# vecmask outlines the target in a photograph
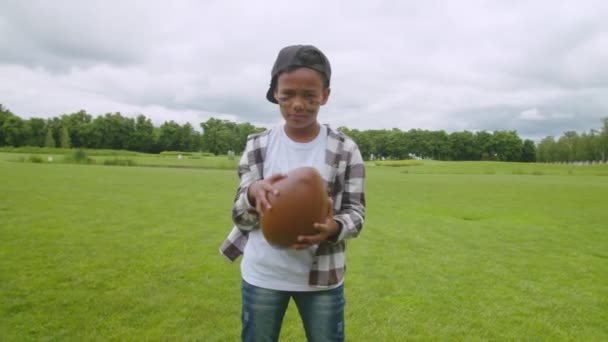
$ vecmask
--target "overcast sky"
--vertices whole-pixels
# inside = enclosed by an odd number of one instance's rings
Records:
[[[601,127],[600,119],[608,116],[608,1],[322,1],[124,1],[1,0],[0,5],[0,103],[22,118],[53,117],[83,109],[94,116],[115,111],[127,116],[145,115],[157,125],[170,120],[195,126],[211,117],[269,127],[281,121],[277,106],[265,100],[272,64],[281,47],[293,44],[313,44],[323,50],[332,63],[332,94],[318,116],[320,122],[357,129],[423,129],[448,131],[516,130],[521,137],[537,139],[550,135],[559,136],[569,129],[580,133]]]

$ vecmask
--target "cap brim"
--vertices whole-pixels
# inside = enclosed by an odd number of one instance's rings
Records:
[[[275,99],[274,94],[274,87],[270,86],[267,92],[266,99],[267,97],[267,100],[273,103],[278,104],[278,101]]]

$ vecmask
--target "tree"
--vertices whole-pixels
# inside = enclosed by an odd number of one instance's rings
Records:
[[[494,143],[494,139],[493,135],[488,132],[484,131],[476,132],[475,137],[476,154],[479,153],[479,160],[496,160],[496,155]]]
[[[236,153],[241,153],[245,147],[247,136],[251,134],[263,131],[263,128],[258,128],[248,123],[238,124],[227,120],[223,120],[214,118],[211,118],[200,124],[203,131],[202,136],[202,149],[215,154],[225,154],[229,151],[232,151]]]
[[[592,156],[590,160],[597,161],[602,161],[603,159],[602,152],[601,137],[601,133],[596,130],[592,129],[587,137],[588,141],[588,143],[591,155]]]
[[[27,145],[32,146],[36,146],[40,147],[44,146],[46,132],[47,132],[45,120],[40,118],[31,118],[25,122],[25,126],[26,124],[28,134],[27,141]]]
[[[361,154],[364,160],[369,160],[371,155],[372,145],[367,134],[356,129],[351,130],[345,127],[339,127],[337,130],[348,136],[356,142],[359,148]]]
[[[136,117],[134,131],[130,145],[132,149],[142,152],[151,152],[155,151],[155,145],[154,126],[151,121],[152,120],[146,118],[142,113]]]
[[[168,122],[164,122],[160,127],[160,135],[158,141],[159,146],[162,151],[179,151],[179,146],[178,133],[180,128],[179,124],[171,120]]]
[[[76,147],[92,147],[91,125],[92,121],[92,116],[83,110],[78,111],[78,112],[61,116],[61,127],[67,127],[69,133],[71,146]]]
[[[247,137],[252,134],[261,132],[265,130],[264,128],[257,127],[248,123],[241,123],[236,125],[237,133],[237,141],[236,141],[233,149],[232,149],[235,153],[240,154],[244,151],[246,145]]]
[[[370,130],[366,132],[368,136],[371,143],[372,148],[371,149],[371,153],[377,158],[390,158],[388,144],[389,146],[388,138],[384,130]]]
[[[390,159],[409,159],[407,148],[405,141],[405,137],[404,132],[396,128],[391,129],[393,130],[383,132],[386,136],[386,142],[387,154]]]
[[[8,112],[2,120],[3,121],[0,127],[0,136],[3,140],[2,145],[14,146],[16,147],[24,145],[26,142],[27,135],[26,132],[26,127],[23,121],[20,117],[16,116],[9,112]]]
[[[93,142],[92,144],[94,148],[117,149],[129,149],[133,134],[135,130],[135,123],[133,119],[124,117],[118,112],[114,113],[107,113],[103,116],[99,116],[91,123],[92,131],[91,137]]]
[[[190,123],[186,123],[180,127],[178,131],[178,150],[183,151],[195,151],[199,149],[201,144],[200,140],[201,138],[199,133],[195,131]]]
[[[405,133],[405,142],[408,155],[413,155],[420,158],[426,158],[430,156],[429,148],[427,147],[428,143],[425,138],[425,132],[421,130],[417,129],[412,129]]]
[[[4,123],[9,117],[13,116],[13,113],[12,113],[5,107],[1,104],[0,105],[0,146],[2,146],[6,144],[5,139],[5,133],[3,129],[2,128],[4,124]]]
[[[55,148],[56,146],[55,139],[54,139],[52,130],[49,128],[47,131],[47,133],[45,139],[44,146],[47,147]]]
[[[211,118],[200,127],[203,129],[203,145],[208,151],[217,155],[226,153],[234,147],[233,141],[238,137],[235,134],[235,124],[229,121]]]
[[[52,147],[57,147],[57,142],[60,141],[60,134],[61,128],[63,125],[62,121],[58,118],[56,117],[52,117],[54,118],[47,119],[46,122],[46,126],[47,130],[46,135],[48,136],[50,129],[53,145],[52,143]],[[45,135],[45,147],[51,147],[47,145],[47,138]]]
[[[594,140],[597,138],[594,130],[590,130],[589,134],[583,132],[578,138],[578,142],[575,149],[574,156],[575,160],[582,161],[590,161],[599,160],[596,150]]]
[[[429,136],[431,143],[431,157],[436,160],[447,160],[450,154],[449,141],[448,135],[445,131],[442,130],[438,131],[433,131],[429,132]]]
[[[603,126],[602,129],[599,140],[600,141],[599,146],[599,148],[601,156],[601,160],[605,162],[608,160],[608,117],[602,119]]]
[[[554,138],[549,136],[544,138],[543,138],[538,145],[536,151],[536,158],[538,162],[550,162],[553,160],[552,159],[549,154],[550,149],[550,145],[554,143],[553,139]]]
[[[493,148],[495,152],[496,159],[500,161],[520,161],[523,147],[523,143],[515,131],[495,131],[493,134]]]
[[[578,142],[578,136],[577,132],[573,131],[566,131],[563,136],[559,138],[558,143],[560,147],[561,160],[570,162],[575,161],[575,153]]]
[[[61,128],[60,143],[60,147],[62,148],[69,149],[71,146],[70,136],[69,133],[68,128],[64,126],[64,127]]]
[[[535,145],[533,141],[529,139],[525,139],[527,140],[524,140],[523,145],[521,156],[521,161],[524,162],[535,162],[536,160],[536,149]]]
[[[462,132],[454,132],[449,135],[448,140],[449,141],[451,160],[478,160],[474,150],[475,142],[475,137],[472,132],[467,131]]]

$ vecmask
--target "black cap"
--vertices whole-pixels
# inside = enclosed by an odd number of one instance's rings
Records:
[[[329,61],[325,55],[317,48],[311,45],[294,45],[292,46],[287,46],[280,51],[271,72],[271,83],[266,96],[269,101],[273,103],[278,103],[274,96],[274,92],[278,76],[283,71],[290,67],[306,67],[320,72],[325,78],[325,86],[329,88],[331,73],[331,69]]]

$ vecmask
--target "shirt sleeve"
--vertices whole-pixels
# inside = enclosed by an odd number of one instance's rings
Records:
[[[256,161],[256,156],[259,155],[254,147],[254,139],[250,138],[247,142],[245,150],[239,162],[238,169],[238,173],[240,181],[235,197],[232,209],[232,219],[235,225],[240,229],[244,231],[250,231],[259,227],[259,217],[256,210],[249,201],[247,194],[249,186],[255,181],[261,178],[261,173],[259,168],[263,166],[263,162]]]
[[[365,218],[365,168],[364,163],[357,145],[352,141],[353,147],[348,153],[347,163],[345,171],[344,186],[340,208],[333,218],[341,224],[341,230],[339,235],[335,237],[333,242],[338,242],[345,239],[355,237],[359,234],[363,226]]]

